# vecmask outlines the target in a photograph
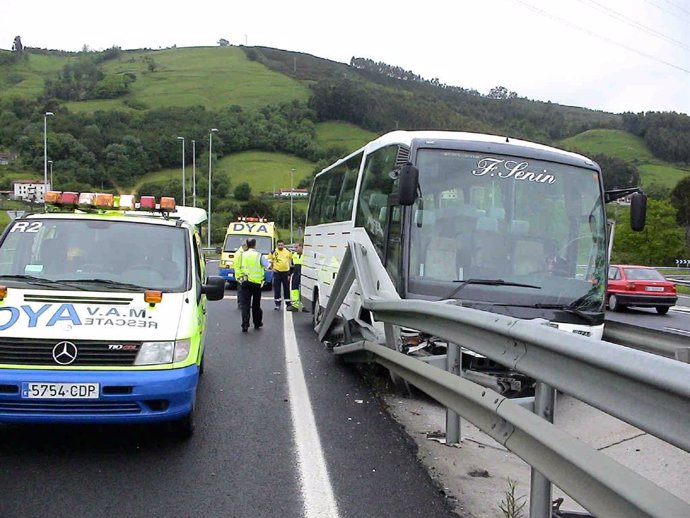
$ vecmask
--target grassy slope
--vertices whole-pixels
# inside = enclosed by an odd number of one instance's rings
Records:
[[[604,154],[622,159],[635,165],[640,171],[642,185],[646,186],[652,183],[657,183],[670,188],[674,187],[680,179],[690,175],[690,169],[664,162],[654,157],[646,146],[641,138],[621,130],[596,129],[587,131],[573,137],[561,141],[560,145],[566,149],[579,151],[586,155],[599,154]]]
[[[44,81],[46,77],[54,76],[61,68],[71,60],[75,60],[76,56],[67,56],[27,54],[25,60],[15,65],[0,67],[0,98],[9,97],[21,97],[34,98],[38,97],[43,93]]]
[[[347,150],[347,153],[354,151],[368,142],[378,137],[376,133],[362,129],[352,124],[343,122],[325,122],[317,125],[316,137],[316,141],[319,147],[325,149],[337,147]]]
[[[126,100],[142,103],[149,108],[201,105],[209,109],[218,109],[225,106],[234,105],[251,108],[298,99],[307,101],[309,93],[307,87],[295,80],[270,70],[261,64],[247,60],[243,51],[236,47],[198,47],[160,50],[156,51],[125,51],[118,60],[105,63],[104,70],[108,73],[118,73],[131,72],[136,74],[136,81],[132,84],[130,94],[120,99],[65,103],[71,111],[90,111],[116,109],[128,109],[122,102]],[[156,66],[155,72],[149,71],[146,58],[152,59]]]

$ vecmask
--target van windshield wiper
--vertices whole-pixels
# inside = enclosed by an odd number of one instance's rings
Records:
[[[467,279],[463,280],[454,280],[453,282],[462,283],[455,288],[445,297],[446,299],[451,298],[458,293],[461,289],[470,284],[496,286],[505,286],[522,287],[536,289],[541,289],[541,286],[536,285],[512,282],[501,279]]]
[[[111,280],[107,279],[94,278],[92,279],[68,279],[63,282],[73,284],[104,285],[114,289],[130,289],[143,290],[148,289],[147,287],[135,284],[116,281]]]
[[[0,279],[5,280],[12,280],[21,281],[33,286],[38,286],[58,289],[61,287],[71,287],[80,290],[84,290],[84,288],[75,286],[59,280],[54,280],[23,274],[18,274],[14,275],[0,275]]]

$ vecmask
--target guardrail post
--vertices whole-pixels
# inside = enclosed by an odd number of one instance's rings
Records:
[[[680,347],[675,350],[675,359],[682,362],[686,363],[690,363],[690,348],[686,347]]]
[[[459,414],[448,408],[446,410],[446,445],[450,445],[459,444],[461,439],[461,420]],[[461,360],[462,356],[461,348],[456,344],[447,342],[446,365],[446,369],[449,373],[462,377],[462,372]]]
[[[530,518],[551,518],[552,514],[552,486],[550,481],[536,469],[531,468],[530,495]],[[537,381],[535,390],[534,411],[535,414],[553,424],[555,405],[555,389],[547,384]]]

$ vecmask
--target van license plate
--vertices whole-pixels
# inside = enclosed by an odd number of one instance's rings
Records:
[[[22,397],[33,399],[97,399],[99,396],[99,383],[44,383],[32,382],[22,384]]]

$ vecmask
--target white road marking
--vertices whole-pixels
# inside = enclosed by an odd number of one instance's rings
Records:
[[[305,518],[338,518],[339,514],[330,481],[311,405],[309,394],[305,380],[294,329],[292,313],[284,312],[284,337],[286,361],[286,367],[290,404],[294,429],[294,434],[300,469],[300,478]]]

